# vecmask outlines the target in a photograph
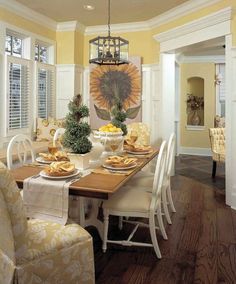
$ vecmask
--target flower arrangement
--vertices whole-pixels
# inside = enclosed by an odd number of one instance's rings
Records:
[[[187,94],[187,111],[190,112],[202,109],[204,108],[204,97],[201,97],[190,94]]]

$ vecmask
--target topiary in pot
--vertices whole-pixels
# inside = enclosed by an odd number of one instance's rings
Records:
[[[124,123],[126,119],[127,116],[125,111],[122,110],[122,104],[120,100],[116,100],[116,104],[113,107],[111,111],[112,117],[111,123],[118,128],[121,128],[122,132],[123,130],[123,135],[126,135],[127,133],[127,127],[125,123]]]
[[[73,99],[68,105],[69,112],[66,117],[65,126],[65,133],[63,136],[62,145],[70,151],[72,152],[68,154],[71,161],[73,160],[75,155],[71,154],[85,154],[89,152],[92,148],[92,143],[88,138],[91,132],[91,129],[89,124],[83,120],[85,118],[89,116],[89,111],[88,107],[82,104],[82,99],[80,94],[77,94]],[[78,168],[82,168],[79,165]],[[75,164],[77,163],[73,161]]]

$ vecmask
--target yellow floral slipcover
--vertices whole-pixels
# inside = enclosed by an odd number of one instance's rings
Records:
[[[51,222],[34,219],[27,221],[18,187],[3,164],[0,162],[0,226],[1,230],[0,239],[0,284],[6,284],[10,283],[19,284],[35,284],[39,283],[50,284],[95,283],[94,276],[94,262],[92,240],[91,236],[81,227],[75,224],[64,226]]]
[[[213,161],[220,162],[225,162],[225,128],[210,128],[209,131],[210,140],[212,153],[212,157]]]
[[[58,119],[50,118],[46,119],[42,118],[37,118],[37,124],[36,137],[36,141],[40,141],[38,142],[45,141],[52,141],[55,133],[58,128],[63,128],[64,126],[64,120],[62,119]]]

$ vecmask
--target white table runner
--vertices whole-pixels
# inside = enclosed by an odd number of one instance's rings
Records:
[[[28,217],[54,221],[63,225],[65,225],[67,221],[68,217],[68,210],[69,190],[69,186],[72,181],[64,180],[52,180],[46,179],[40,176],[36,177],[32,176],[24,180],[23,189],[23,198],[27,214]]]

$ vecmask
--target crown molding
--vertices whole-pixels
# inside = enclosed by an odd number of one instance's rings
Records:
[[[152,36],[159,42],[164,42],[172,39],[178,37],[188,34],[189,34],[198,30],[206,28],[221,23],[231,20],[232,8],[230,7],[226,7],[228,8],[223,9],[211,14],[183,25],[172,29],[168,31]]]
[[[0,0],[0,7],[4,8],[12,12],[29,20],[39,24],[55,31],[79,31],[87,35],[93,35],[99,33],[107,33],[107,25],[90,26],[86,27],[80,23],[76,21],[61,22],[57,23],[57,22],[39,13],[34,11],[26,6],[14,0]],[[150,30],[151,29],[167,23],[183,16],[190,13],[214,4],[222,0],[190,0],[158,16],[146,21],[129,23],[115,24],[111,25],[111,29],[113,33],[128,32],[133,32]]]
[[[147,22],[143,21],[145,22],[135,22],[129,23],[115,24],[111,24],[111,32],[117,33],[124,32],[129,32],[146,31],[150,29],[150,28]],[[100,34],[104,33],[104,34],[108,32],[108,28],[107,25],[101,25],[97,26],[89,26],[85,28],[85,35],[94,35],[99,33]]]
[[[223,55],[217,55],[199,56],[189,56],[179,55],[181,56],[177,57],[177,62],[180,63],[225,63],[225,56]]]
[[[22,17],[28,20],[32,21],[41,25],[45,27],[55,31],[57,26],[57,22],[41,14],[36,12],[22,4],[14,0],[0,0],[0,7],[1,7]]]
[[[85,26],[80,23],[76,21],[68,21],[66,22],[59,22],[57,25],[57,30],[58,32],[69,31],[81,31],[79,32],[84,33],[85,30]]]
[[[166,12],[147,21],[150,28],[154,28],[164,24],[168,23],[186,15],[190,13],[196,12],[196,11],[206,7],[217,3],[221,1],[222,0],[190,0]]]
[[[191,0],[186,2],[158,16],[146,21],[129,23],[115,24],[111,25],[112,32],[132,32],[149,30],[170,22],[178,18],[206,7],[217,3],[222,0]],[[85,28],[85,35],[94,35],[100,33],[107,33],[107,25],[101,25],[99,26],[89,26]]]

